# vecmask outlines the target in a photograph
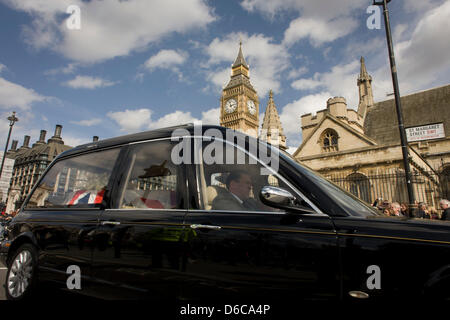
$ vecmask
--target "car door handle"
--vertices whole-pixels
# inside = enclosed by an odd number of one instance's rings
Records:
[[[205,229],[216,230],[220,230],[221,228],[220,226],[208,225],[196,224],[192,224],[191,227],[193,229]]]
[[[121,223],[117,221],[103,221],[102,220],[101,225],[120,225]]]

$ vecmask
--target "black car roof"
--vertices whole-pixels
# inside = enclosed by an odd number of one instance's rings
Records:
[[[174,131],[178,129],[183,129],[187,131],[192,135],[197,132],[194,132],[195,124],[190,123],[176,126],[157,129],[138,133],[121,136],[80,145],[64,152],[59,155],[58,158],[74,155],[79,153],[121,145],[141,141],[171,137]],[[232,130],[234,136],[240,136],[245,137],[246,135],[238,131],[215,125],[201,125],[202,135],[207,130],[212,128],[220,130],[225,138],[226,132]],[[254,139],[251,136],[250,139]]]

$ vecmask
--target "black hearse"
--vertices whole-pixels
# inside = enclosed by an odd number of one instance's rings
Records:
[[[426,296],[441,298],[449,298],[450,256],[450,226],[447,222],[382,216],[371,207],[295,161],[287,154],[274,147],[245,135],[222,127],[184,125],[94,142],[66,151],[55,159],[25,201],[20,211],[2,233],[1,258],[8,267],[5,286],[8,299],[20,299],[32,294],[38,281],[52,281],[81,293],[107,298],[138,298],[219,299],[285,297],[300,299],[420,298]]]

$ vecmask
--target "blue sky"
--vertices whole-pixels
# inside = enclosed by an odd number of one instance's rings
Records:
[[[102,139],[139,131],[198,120],[208,123],[219,124],[219,97],[230,76],[230,67],[237,55],[241,39],[245,57],[250,66],[250,78],[260,97],[260,115],[265,111],[269,92],[272,88],[289,147],[296,148],[301,142],[300,115],[326,108],[326,99],[335,96],[345,96],[349,108],[356,108],[358,101],[356,82],[360,56],[365,56],[368,72],[372,75],[375,101],[387,100],[386,94],[392,92],[383,19],[380,29],[368,29],[366,22],[371,14],[366,11],[372,0],[256,0],[222,1],[188,0],[106,0],[0,0],[0,122],[0,144],[2,151],[9,127],[6,119],[14,109],[20,120],[14,127],[12,138],[22,144],[24,135],[31,135],[31,144],[38,139],[40,129],[47,130],[47,139],[53,135],[56,123],[63,125],[63,141],[73,146],[90,141],[95,134]],[[398,67],[401,95],[450,83],[450,64],[450,1],[436,0],[394,0],[389,5]],[[71,4],[80,7],[81,29],[73,31],[67,27],[67,9]]]

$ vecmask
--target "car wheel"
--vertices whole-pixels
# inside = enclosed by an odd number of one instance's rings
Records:
[[[24,244],[17,249],[9,262],[5,285],[6,297],[10,300],[20,300],[25,298],[30,295],[36,285],[37,273],[37,252],[34,246],[30,244]]]

